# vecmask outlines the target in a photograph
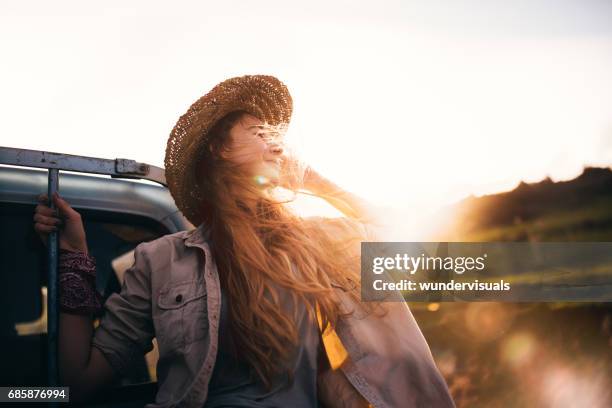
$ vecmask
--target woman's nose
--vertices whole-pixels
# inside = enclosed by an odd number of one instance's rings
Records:
[[[273,142],[271,143],[270,143],[268,147],[270,152],[277,155],[281,155],[283,152],[284,151],[282,146],[279,143]]]

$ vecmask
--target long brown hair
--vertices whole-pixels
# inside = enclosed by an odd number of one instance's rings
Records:
[[[210,245],[217,267],[221,284],[228,301],[229,326],[235,354],[248,364],[265,386],[270,387],[274,375],[286,370],[286,364],[299,340],[294,316],[288,316],[282,309],[277,288],[282,287],[290,290],[294,307],[300,302],[305,303],[311,319],[315,319],[315,302],[319,305],[325,324],[335,325],[342,313],[334,293],[333,286],[341,287],[358,302],[359,298],[359,252],[353,249],[363,237],[357,235],[347,236],[342,240],[330,235],[324,228],[294,214],[282,202],[263,195],[249,178],[221,156],[222,150],[227,150],[230,131],[241,119],[246,112],[237,111],[229,114],[216,123],[209,133],[209,145],[199,163],[199,182],[205,194],[202,209],[204,222],[210,230]],[[236,191],[259,196],[256,206],[246,205]]]

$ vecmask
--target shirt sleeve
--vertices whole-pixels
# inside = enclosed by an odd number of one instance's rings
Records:
[[[151,310],[151,287],[150,276],[151,270],[148,258],[144,249],[146,244],[139,244],[134,251],[135,261],[131,267],[125,271],[124,279],[120,293],[114,293],[107,300],[104,306],[104,313],[96,330],[93,337],[92,346],[98,348],[105,356],[115,371],[123,376],[135,361],[153,348],[152,341],[154,334]]]

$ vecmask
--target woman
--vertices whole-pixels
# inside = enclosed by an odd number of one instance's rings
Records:
[[[282,137],[291,117],[292,101],[287,88],[274,77],[259,75],[227,79],[194,103],[175,125],[167,144],[165,164],[168,187],[179,209],[198,229],[170,235],[136,247],[134,265],[126,272],[121,292],[108,297],[99,327],[93,333],[91,315],[100,311],[100,297],[94,289],[95,263],[88,253],[81,217],[61,198],[54,197],[61,219],[42,202],[35,211],[35,229],[43,236],[60,225],[60,374],[75,399],[83,399],[128,369],[132,360],[152,349],[152,337],[156,337],[160,355],[157,369],[159,389],[154,407],[253,407],[454,406],[445,384],[433,362],[429,349],[405,303],[368,304],[360,302],[358,254],[355,244],[371,238],[365,225],[372,220],[365,203],[353,195],[343,191],[310,168],[305,169],[283,151]],[[324,198],[348,217],[339,219],[301,218],[293,214],[277,196],[279,186],[293,191],[304,190]]]

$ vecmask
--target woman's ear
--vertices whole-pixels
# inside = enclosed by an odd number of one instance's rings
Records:
[[[221,158],[227,160],[229,157],[229,151],[226,146],[221,146],[217,151],[217,155]]]
[[[225,150],[223,146],[217,146],[217,148],[214,147],[213,144],[209,144],[208,146],[208,150],[210,154],[211,158],[212,157],[215,155],[217,155],[223,158],[225,158],[225,154],[224,150]]]

